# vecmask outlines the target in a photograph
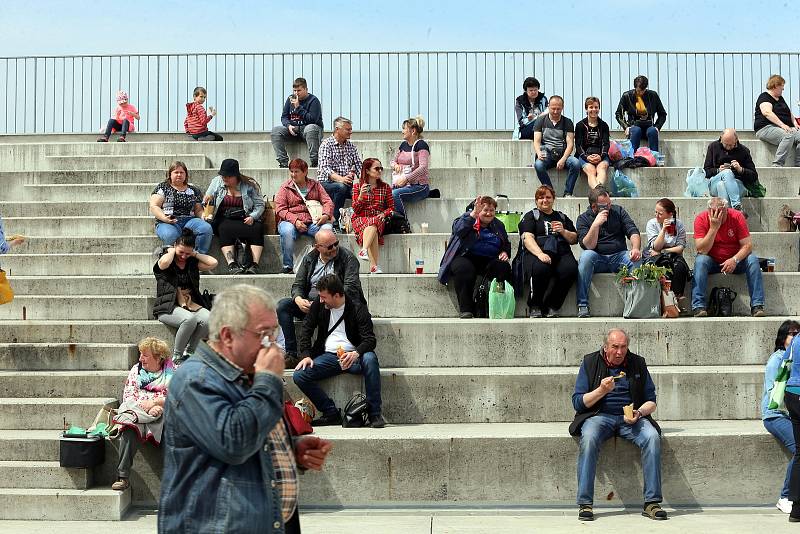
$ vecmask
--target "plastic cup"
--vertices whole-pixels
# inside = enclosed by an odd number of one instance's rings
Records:
[[[775,270],[775,266],[776,262],[775,258],[768,258],[767,261],[767,272],[774,272]]]
[[[424,222],[420,224],[421,233],[426,234],[428,233],[428,229],[429,227],[428,223]]]
[[[418,258],[415,262],[415,273],[418,274],[423,274],[424,268],[424,260]]]

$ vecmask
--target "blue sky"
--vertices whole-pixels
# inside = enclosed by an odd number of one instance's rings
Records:
[[[435,0],[385,1],[306,0],[302,1],[200,1],[142,0],[135,2],[39,0],[3,0],[0,4],[0,56],[57,54],[116,53],[343,51],[476,50],[614,50],[787,51],[798,50],[795,36],[800,28],[800,5],[786,1],[738,0],[704,2],[680,0],[665,3],[646,0],[508,2]],[[630,10],[632,5],[643,6],[639,11]]]

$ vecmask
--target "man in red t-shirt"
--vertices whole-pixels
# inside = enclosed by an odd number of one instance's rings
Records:
[[[739,211],[727,207],[727,202],[723,199],[715,197],[709,200],[708,209],[697,216],[694,222],[694,235],[697,254],[694,268],[692,298],[692,307],[695,318],[708,316],[705,300],[708,275],[721,272],[725,274],[745,274],[750,295],[751,315],[755,317],[764,317],[764,293],[762,275],[757,256],[752,253],[752,244],[749,231],[744,215]]]

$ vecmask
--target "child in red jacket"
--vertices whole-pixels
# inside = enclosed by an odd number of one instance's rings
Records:
[[[116,96],[117,105],[114,114],[107,124],[104,134],[96,140],[99,142],[107,142],[114,131],[119,131],[121,135],[117,142],[126,142],[126,133],[135,131],[134,120],[140,120],[140,116],[136,108],[128,102],[128,95],[125,91],[119,90]]]
[[[208,130],[207,125],[216,115],[216,110],[210,105],[208,115],[203,105],[207,97],[207,90],[203,87],[195,87],[193,94],[194,101],[186,104],[187,116],[184,122],[185,132],[197,141],[223,141],[222,136]]]

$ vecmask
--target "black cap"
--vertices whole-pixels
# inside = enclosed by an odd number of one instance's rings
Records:
[[[235,159],[226,159],[222,161],[219,172],[219,175],[223,177],[229,177],[231,176],[240,177],[239,162]]]

